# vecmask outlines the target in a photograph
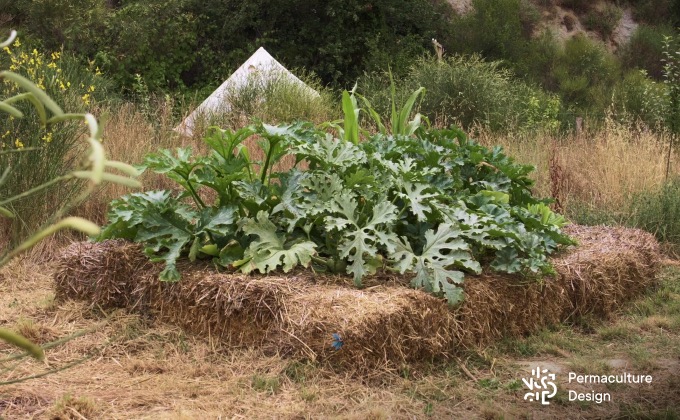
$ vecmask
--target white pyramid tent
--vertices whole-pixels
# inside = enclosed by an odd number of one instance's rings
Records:
[[[290,72],[267,52],[265,48],[261,47],[247,60],[220,86],[174,129],[176,131],[187,136],[191,136],[196,122],[199,118],[209,118],[213,115],[217,115],[230,110],[229,95],[255,81],[261,82],[277,78],[282,78],[288,82],[298,84],[311,96],[319,96],[318,92],[311,88]]]

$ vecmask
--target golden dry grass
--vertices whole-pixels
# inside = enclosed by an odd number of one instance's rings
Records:
[[[668,151],[668,138],[646,131],[609,123],[602,130],[584,133],[580,136],[572,135],[563,136],[545,135],[501,135],[482,132],[477,136],[481,143],[488,146],[500,145],[519,162],[535,165],[537,170],[532,177],[536,182],[535,191],[538,196],[551,197],[556,190],[566,211],[575,205],[584,204],[591,208],[624,216],[636,194],[657,191],[665,181],[666,163]],[[680,174],[680,156],[676,152],[671,160],[671,174]],[[555,164],[559,165],[557,178],[551,174],[551,159],[554,155],[553,168]]]

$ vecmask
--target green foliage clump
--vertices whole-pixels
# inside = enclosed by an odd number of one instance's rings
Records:
[[[554,73],[555,81],[560,95],[566,103],[578,111],[595,113],[600,112],[608,107],[611,96],[611,90],[619,75],[620,69],[615,57],[601,46],[582,35],[578,35],[567,40],[555,64]]]
[[[641,194],[633,200],[631,223],[632,226],[644,229],[654,234],[659,241],[669,242],[676,246],[680,246],[680,178],[676,177],[668,181],[660,190]]]
[[[261,45],[290,67],[303,67],[313,70],[325,84],[340,86],[354,80],[365,69],[376,69],[391,65],[397,71],[416,57],[431,49],[431,39],[436,38],[448,46],[450,7],[444,0],[418,0],[406,2],[382,0],[369,3],[357,1],[310,1],[158,0],[105,1],[101,0],[16,0],[8,12],[15,22],[29,28],[33,37],[44,41],[49,49],[62,45],[84,57],[93,60],[125,89],[130,89],[138,73],[153,92],[162,89],[181,90],[211,86],[221,81]]]
[[[508,60],[515,64],[520,63],[534,30],[540,19],[540,14],[535,6],[531,2],[522,0],[473,0],[473,11],[469,14],[458,18],[453,21],[454,32],[452,36],[451,48],[452,52],[469,54],[478,53],[490,60]]]
[[[628,42],[620,50],[619,55],[623,69],[641,69],[646,71],[648,76],[656,80],[661,80],[663,77],[663,41],[665,36],[670,36],[674,33],[672,27],[668,26],[652,26],[641,24],[635,31]]]
[[[399,80],[398,98],[404,98],[419,86],[424,87],[428,93],[423,100],[418,103],[419,111],[433,121],[445,120],[454,121],[466,130],[478,125],[496,131],[510,131],[544,129],[556,129],[558,124],[557,117],[561,107],[559,99],[539,89],[523,83],[509,70],[503,68],[499,62],[488,62],[476,56],[451,56],[442,61],[427,59],[420,60],[413,65],[408,75]],[[391,103],[389,95],[389,79],[383,75],[366,75],[363,82],[366,87],[368,97],[379,113],[386,113]]]
[[[589,30],[597,31],[604,39],[610,38],[620,21],[623,15],[623,11],[616,4],[605,4],[599,9],[588,12],[584,20],[584,26]]]
[[[645,71],[641,70],[629,73],[615,86],[610,110],[614,119],[620,122],[631,124],[641,123],[648,127],[655,129],[664,129],[670,105],[666,87],[663,83],[656,82],[648,78]]]
[[[70,51],[86,54],[96,53],[96,44],[102,37],[103,25],[108,15],[109,11],[106,0],[36,0],[30,1],[17,0],[10,2],[9,7],[6,11],[15,24],[27,29],[26,34],[21,36],[28,41],[27,36],[40,43],[47,50],[59,50],[63,47]]]
[[[261,74],[251,74],[245,84],[225,91],[222,100],[230,105],[212,115],[206,124],[230,127],[239,127],[249,120],[254,119],[276,123],[291,122],[297,120],[306,120],[320,123],[332,119],[337,115],[337,111],[333,96],[329,89],[322,86],[318,78],[302,69],[293,71],[305,84],[290,79],[284,75],[276,72],[265,72]],[[309,88],[317,92],[312,92]]]
[[[661,24],[665,24],[676,25],[680,24],[680,3],[674,0],[627,0],[633,7],[633,16],[636,21],[640,21],[650,25]]]
[[[199,46],[196,27],[198,20],[190,9],[190,2],[186,0],[148,0],[141,2],[124,2],[122,6],[110,12],[104,23],[103,33],[96,39],[100,42],[99,49],[94,55],[94,60],[120,85],[128,88],[134,84],[136,74],[142,75],[144,81],[152,91],[162,88],[179,89],[185,87],[184,74],[191,69],[196,58],[195,53]]]
[[[205,140],[212,152],[207,156],[193,157],[189,149],[167,150],[146,157],[144,168],[165,174],[183,187],[181,193],[153,191],[128,195],[112,202],[108,224],[99,239],[123,238],[143,243],[151,260],[166,263],[160,279],[175,282],[181,277],[175,266],[179,257],[210,258],[218,265],[233,270],[266,272],[314,264],[317,270],[351,274],[359,287],[363,278],[381,268],[414,275],[412,285],[446,297],[451,304],[459,302],[464,272],[480,273],[482,261],[498,271],[542,275],[553,271],[546,257],[561,245],[573,242],[559,230],[567,221],[531,195],[531,166],[517,164],[498,147],[490,150],[469,139],[460,129],[426,130],[413,124],[401,124],[412,136],[384,132],[369,136],[362,142],[351,140],[359,121],[352,118],[342,129],[343,137],[339,139],[306,123],[275,126],[260,123],[236,131],[215,129]],[[272,168],[288,153],[307,163],[308,170],[291,169],[277,172]],[[257,134],[264,159],[255,163],[243,142]],[[217,198],[214,203],[203,202],[201,189],[212,189]],[[350,108],[361,110],[346,92],[346,115],[355,115]],[[392,120],[406,122],[410,108],[409,103]]]

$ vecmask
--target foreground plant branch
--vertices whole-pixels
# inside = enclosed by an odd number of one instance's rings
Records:
[[[89,131],[88,143],[89,151],[83,167],[66,169],[63,175],[10,197],[4,197],[0,192],[0,216],[11,218],[17,216],[6,206],[15,201],[26,199],[56,184],[68,182],[79,179],[87,181],[82,193],[62,207],[50,218],[48,223],[24,241],[13,248],[6,250],[0,254],[0,268],[15,257],[31,248],[45,238],[63,229],[75,230],[92,237],[99,233],[99,228],[94,223],[79,217],[64,217],[70,209],[84,201],[98,185],[105,181],[136,188],[142,185],[133,178],[139,174],[133,167],[121,162],[107,160],[101,142],[101,130],[94,116],[90,114],[65,113],[45,92],[23,76],[9,71],[1,71],[0,77],[15,84],[24,91],[0,102],[0,112],[6,113],[15,118],[21,118],[25,115],[17,106],[23,102],[30,104],[38,116],[42,127],[47,127],[70,120],[82,120],[87,124]],[[0,340],[6,341],[22,349],[35,358],[42,359],[44,354],[42,349],[23,337],[6,329],[0,329]],[[12,167],[0,168],[0,188],[4,184]],[[0,44],[0,48],[10,45],[16,36],[16,31],[12,31],[8,39]],[[35,153],[36,148],[22,148],[8,151],[14,153]],[[108,172],[109,168],[123,172],[123,176]]]

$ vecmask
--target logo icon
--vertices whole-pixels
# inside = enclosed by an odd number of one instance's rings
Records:
[[[548,369],[541,370],[540,367],[537,367],[532,370],[532,376],[527,379],[522,377],[522,380],[525,385],[530,391],[524,395],[524,400],[535,401],[540,401],[542,405],[547,405],[551,404],[548,400],[556,395],[557,391],[557,387],[555,383],[555,373],[549,373]]]

